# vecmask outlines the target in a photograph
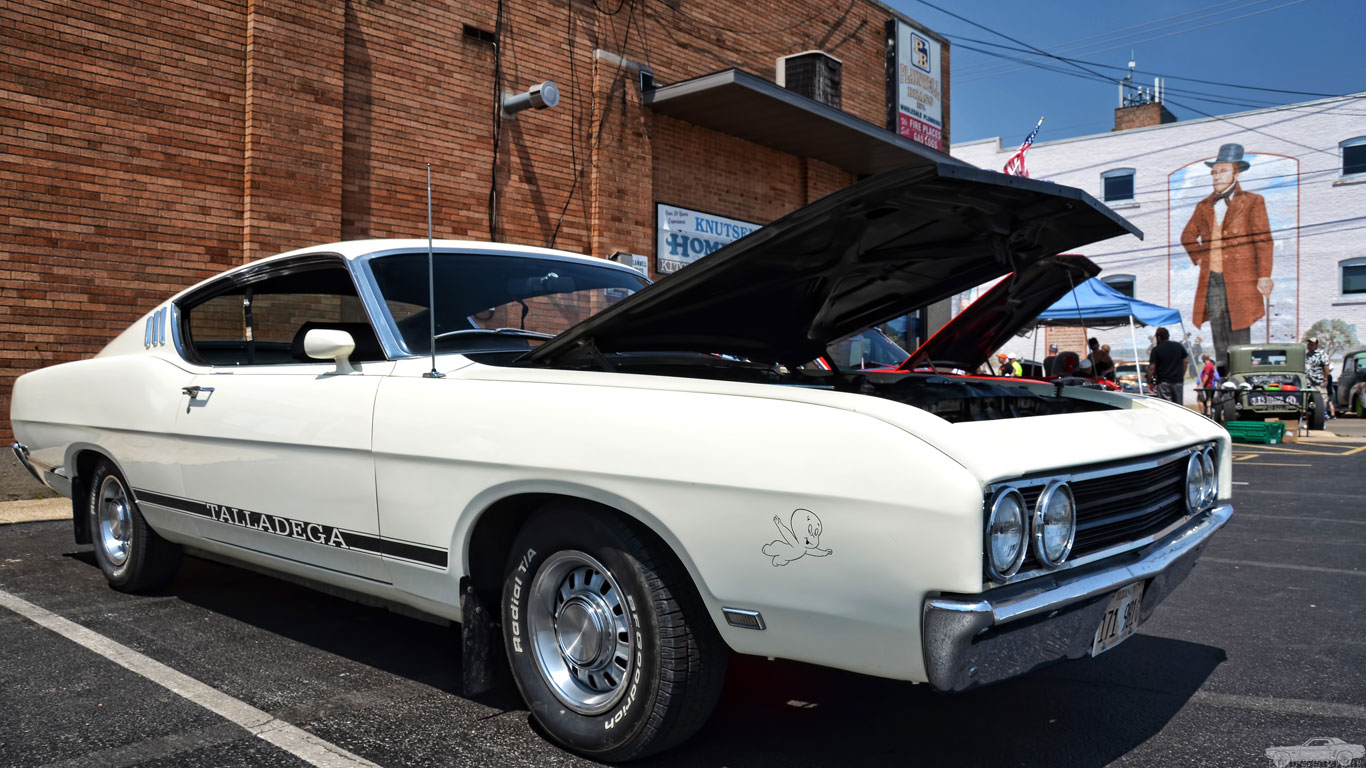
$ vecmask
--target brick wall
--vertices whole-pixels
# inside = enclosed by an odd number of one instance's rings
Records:
[[[279,251],[337,239],[426,235],[426,164],[431,162],[435,235],[545,245],[604,256],[617,249],[653,255],[654,204],[662,201],[764,224],[854,181],[848,172],[663,117],[643,108],[630,71],[594,53],[601,50],[647,64],[663,84],[734,66],[772,79],[776,57],[814,48],[843,60],[843,110],[878,126],[885,120],[883,27],[894,12],[873,0],[834,5],[820,0],[759,0],[739,16],[724,0],[622,4],[572,0],[499,6],[494,0],[457,1],[310,0],[27,0],[0,4],[0,133],[0,410],[6,415],[13,378],[36,367],[89,356],[160,300],[223,269]],[[512,93],[549,78],[561,86],[561,106],[494,123],[494,75]],[[461,34],[463,25],[499,31],[499,49]],[[490,187],[497,184],[497,222],[490,222]]]
[[[243,162],[245,13],[238,2],[90,1],[0,3],[0,35],[5,53],[0,59],[0,409],[8,416],[8,398],[14,377],[36,367],[90,356],[152,305],[182,287],[241,262],[243,211]],[[9,440],[7,417],[0,438]]]
[[[1117,108],[1115,108],[1114,131],[1119,131],[1152,126],[1175,122],[1177,118],[1160,102]]]

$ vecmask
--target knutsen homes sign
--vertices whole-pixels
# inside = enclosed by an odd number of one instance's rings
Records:
[[[761,225],[665,204],[656,204],[656,268],[660,274],[670,274],[706,255],[758,229]]]
[[[899,20],[887,21],[886,29],[887,55],[887,128],[899,135],[938,150],[943,150],[943,79],[940,43],[929,35]]]

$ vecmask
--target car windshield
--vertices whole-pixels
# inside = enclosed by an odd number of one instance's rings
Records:
[[[434,256],[437,351],[444,352],[510,351],[530,349],[649,284],[644,277],[625,270],[567,260],[495,254],[438,253]],[[425,252],[386,255],[370,260],[368,267],[389,315],[388,321],[409,353],[424,354],[430,352],[428,258]]]
[[[902,348],[876,328],[871,328],[837,341],[827,347],[826,357],[842,370],[863,370],[875,368],[896,368],[910,355]]]
[[[1250,354],[1250,361],[1252,366],[1282,366],[1286,364],[1287,360],[1287,352],[1284,350],[1253,350]]]

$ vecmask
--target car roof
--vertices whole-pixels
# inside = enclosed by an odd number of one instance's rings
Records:
[[[261,258],[216,274],[177,293],[171,299],[177,300],[204,285],[241,271],[253,270],[272,263],[310,254],[337,255],[350,262],[373,255],[394,252],[425,251],[429,246],[429,240],[418,238],[384,238],[341,241],[308,246]],[[493,253],[525,258],[548,257],[625,270],[638,275],[638,271],[616,262],[566,251],[527,245],[469,240],[435,239],[430,242],[433,251]]]

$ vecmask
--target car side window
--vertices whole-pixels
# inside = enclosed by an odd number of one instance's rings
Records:
[[[295,364],[332,364],[307,357],[303,347],[304,336],[312,329],[334,329],[349,332],[356,344],[350,359],[353,363],[386,359],[347,269],[340,266],[325,266],[271,275],[255,280],[226,280],[219,290],[191,297],[182,307],[183,355],[193,362],[219,367]]]

